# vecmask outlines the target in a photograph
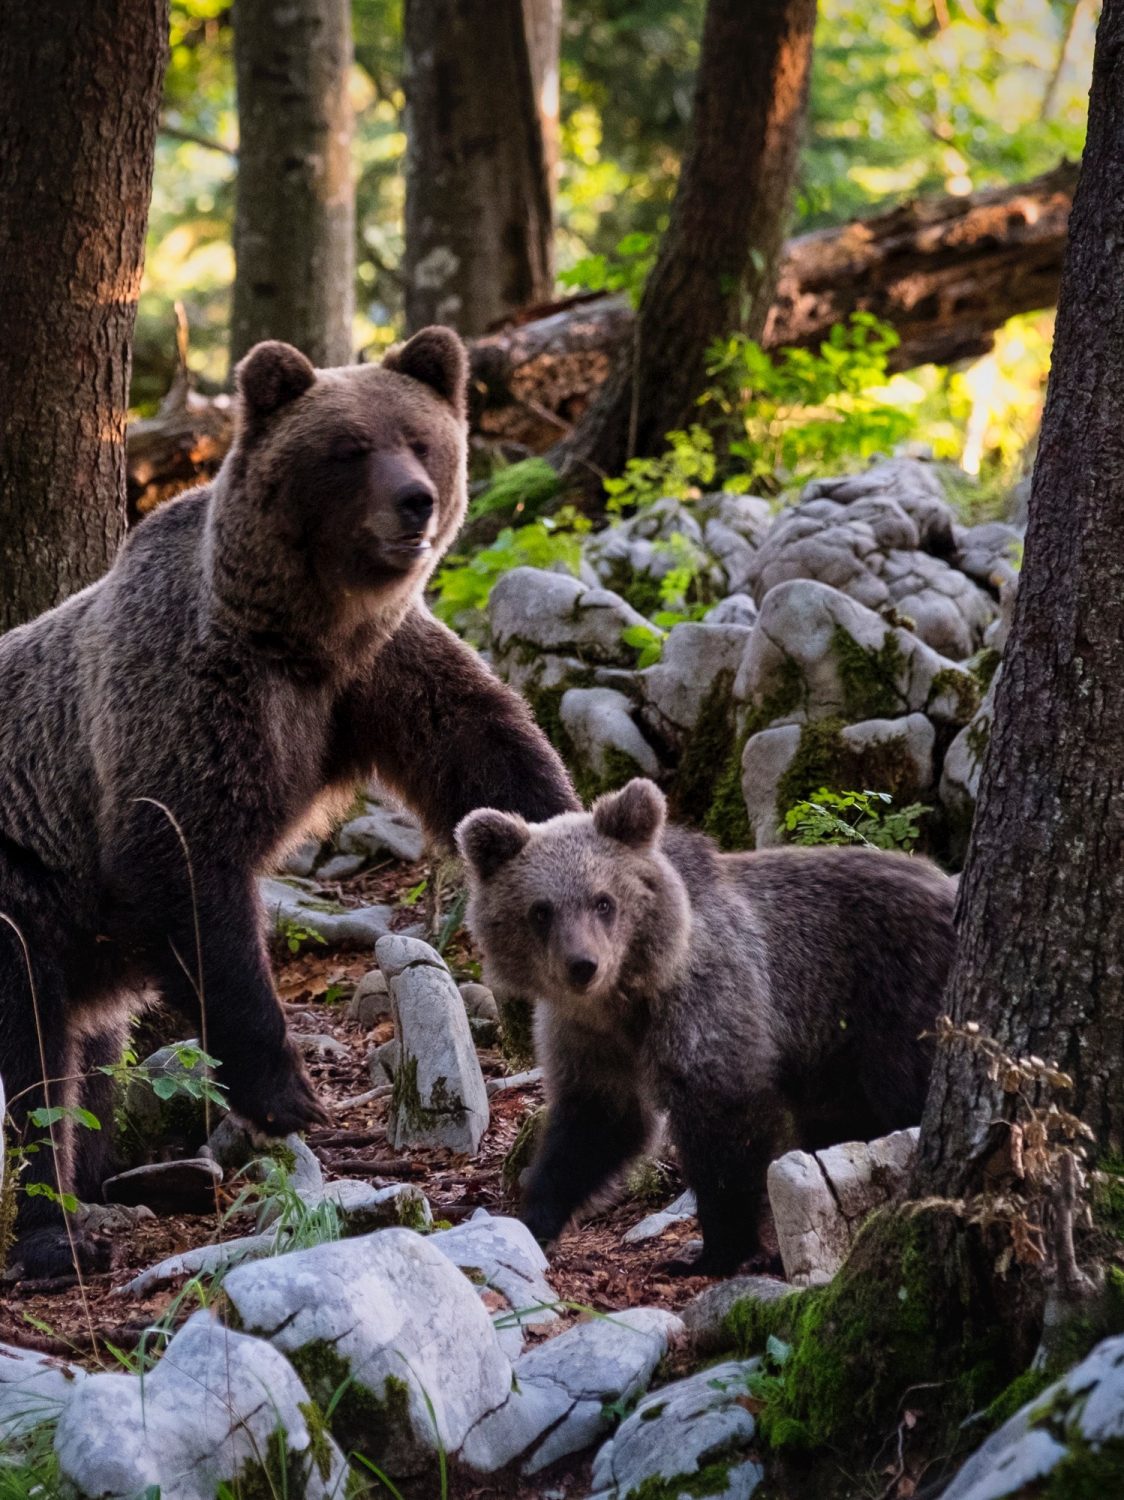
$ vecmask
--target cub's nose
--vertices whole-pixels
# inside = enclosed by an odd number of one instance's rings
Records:
[[[568,965],[568,973],[571,983],[578,988],[585,988],[591,982],[597,971],[598,965],[596,961],[590,958],[583,957],[569,960]]]
[[[432,489],[426,485],[414,483],[404,488],[395,495],[394,502],[396,510],[405,532],[418,535],[424,531],[434,510],[434,495]]]

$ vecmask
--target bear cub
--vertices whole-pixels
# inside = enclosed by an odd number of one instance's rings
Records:
[[[490,980],[537,997],[536,1040],[547,1081],[549,1124],[526,1190],[522,1217],[541,1242],[552,1242],[576,1210],[646,1144],[657,1111],[665,1111],[686,1178],[696,1194],[704,1247],[692,1273],[727,1274],[758,1249],[758,1221],[767,1167],[792,1132],[804,1150],[877,1136],[919,1123],[930,1073],[932,1044],[921,1036],[936,1020],[954,948],[953,909],[957,883],[924,858],[851,847],[722,854],[705,836],[667,824],[665,799],[653,782],[639,779],[597,801],[590,813],[566,813],[533,825],[510,813],[479,808],[460,823],[456,838],[470,875],[469,927],[484,950]]]

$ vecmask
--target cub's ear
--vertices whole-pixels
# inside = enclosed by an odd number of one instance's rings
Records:
[[[618,792],[604,795],[593,804],[592,815],[595,829],[604,836],[638,848],[653,846],[658,841],[666,822],[666,799],[658,787],[646,778],[635,778]]]
[[[524,848],[530,836],[530,829],[523,818],[490,808],[481,808],[467,815],[458,825],[454,835],[457,848],[465,860],[472,874],[481,880],[487,880]]]
[[[384,368],[415,379],[428,386],[450,405],[459,417],[465,417],[467,406],[468,356],[461,339],[450,328],[431,326],[421,330],[399,349],[387,355],[383,362]]]
[[[316,381],[315,369],[306,357],[295,348],[281,341],[267,341],[255,345],[239,364],[236,373],[237,387],[242,399],[244,416],[251,425],[268,416],[304,393]]]

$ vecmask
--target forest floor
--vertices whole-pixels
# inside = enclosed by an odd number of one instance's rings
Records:
[[[333,1116],[333,1126],[309,1132],[307,1142],[321,1162],[326,1180],[356,1176],[381,1186],[398,1180],[416,1183],[428,1197],[436,1220],[458,1223],[481,1206],[496,1215],[518,1211],[503,1182],[503,1163],[526,1117],[542,1103],[541,1084],[499,1093],[491,1097],[491,1122],[476,1158],[436,1150],[395,1153],[385,1139],[389,1099],[346,1107],[341,1103],[372,1089],[367,1050],[394,1034],[389,1020],[369,1029],[346,1017],[346,1004],[326,998],[340,990],[347,994],[374,963],[370,953],[330,953],[314,946],[276,961],[277,987],[293,1033],[331,1037],[345,1049],[306,1057],[318,1095]],[[224,1184],[213,1214],[151,1218],[115,1240],[113,1269],[101,1275],[0,1287],[0,1340],[107,1369],[119,1368],[115,1349],[130,1355],[156,1323],[175,1328],[198,1304],[166,1288],[140,1300],[120,1290],[135,1274],[165,1257],[199,1245],[253,1231],[251,1211],[230,1212],[241,1184]],[[624,1243],[623,1234],[645,1215],[666,1204],[683,1188],[671,1167],[655,1199],[623,1198],[570,1228],[552,1254],[547,1277],[567,1311],[561,1321],[537,1332],[539,1337],[552,1336],[591,1309],[602,1312],[643,1305],[680,1309],[712,1279],[672,1276],[664,1268],[699,1231],[691,1219],[639,1244]],[[331,889],[348,905],[380,901],[398,904],[395,926],[417,924],[421,910],[401,903],[427,876],[426,866],[396,864]],[[462,930],[444,955],[458,980],[478,974],[477,957]],[[497,1047],[479,1050],[486,1079],[514,1071]],[[582,1465],[574,1461],[565,1468],[577,1483]]]

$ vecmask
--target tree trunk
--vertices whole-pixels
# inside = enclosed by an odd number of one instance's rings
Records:
[[[409,331],[436,321],[473,335],[530,302],[545,300],[552,291],[552,200],[521,0],[407,0],[405,9],[407,158],[405,233],[406,317]]]
[[[353,51],[348,0],[235,0],[234,37],[240,138],[234,233],[236,267],[231,324],[232,364],[260,339],[279,338],[297,346],[319,367],[342,365],[351,362],[355,255],[355,199],[351,163],[352,117],[348,88]]]
[[[523,0],[524,23],[534,95],[538,111],[545,163],[552,200],[559,158],[560,61],[562,13],[562,0]]]
[[[132,339],[142,268],[158,115],[168,42],[168,0],[85,0],[74,6],[13,5],[5,7],[0,62],[0,390],[3,394],[3,437],[0,443],[0,631],[33,617],[99,577],[112,562],[125,531],[125,437]]]
[[[1032,486],[1029,528],[1013,626],[997,690],[995,716],[958,909],[960,941],[947,999],[954,1020],[974,1020],[1012,1054],[1054,1059],[1075,1078],[1075,1104],[1104,1148],[1124,1147],[1124,670],[1124,423],[1124,237],[1124,0],[1106,0],[1097,37],[1087,143],[1074,201],[1057,317],[1053,361]],[[939,1051],[922,1131],[919,1189],[953,1196],[976,1187],[995,1140],[990,1125],[1005,1114],[1002,1098],[975,1051],[960,1044]]]
[[[638,310],[634,339],[602,392],[560,454],[566,466],[582,465],[596,475],[618,472],[631,453],[649,454],[662,448],[667,431],[689,424],[706,381],[705,352],[714,339],[738,327],[754,338],[762,334],[777,283],[808,92],[816,0],[708,0],[695,93],[691,145],[683,165],[670,219]]]

